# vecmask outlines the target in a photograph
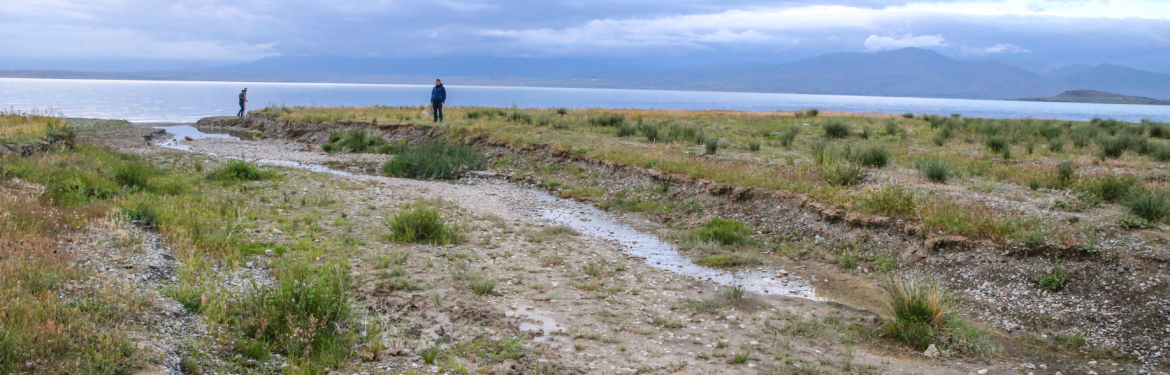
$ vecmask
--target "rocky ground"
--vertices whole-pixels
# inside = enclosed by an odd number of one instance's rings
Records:
[[[1109,360],[1090,362],[1088,357],[1039,349],[1043,344],[1007,348],[1007,356],[984,359],[960,358],[929,359],[874,336],[875,312],[881,312],[865,270],[843,271],[816,259],[769,263],[765,272],[792,271],[791,278],[808,278],[826,296],[849,305],[771,296],[728,297],[728,288],[647,265],[613,241],[560,229],[538,214],[559,204],[538,191],[496,178],[469,179],[453,183],[410,180],[364,175],[326,175],[286,168],[284,185],[304,196],[327,195],[333,202],[321,211],[329,233],[355,235],[363,240],[351,262],[354,277],[353,304],[361,309],[364,333],[380,335],[386,349],[372,351],[339,370],[346,373],[416,371],[474,369],[504,373],[544,371],[571,373],[985,373],[1076,373],[1144,370]],[[1096,330],[1088,337],[1107,341],[1125,321],[1110,318],[1108,304],[1099,306],[1035,291],[1019,271],[991,285],[975,281],[988,279],[988,267],[953,273],[967,265],[1000,261],[997,257],[958,252],[927,261],[926,270],[936,270],[954,290],[965,290],[965,309],[980,320],[1007,329],[1033,324],[1034,317],[1051,313],[1063,333],[1080,326]],[[353,172],[367,171],[371,156],[328,155],[302,143],[279,140],[198,139],[183,142],[189,152],[154,147],[140,137],[151,131],[139,127],[104,130],[92,136],[100,143],[154,157],[171,157],[176,153],[215,160],[239,157],[352,167]],[[380,241],[387,212],[420,199],[441,201],[442,211],[466,229],[467,242],[453,246],[412,246]],[[136,257],[95,256],[120,279],[132,274],[147,289],[163,287],[170,276],[164,250],[148,250]],[[163,329],[146,341],[165,353],[180,345],[165,338],[200,331],[199,319],[174,310],[174,301],[159,300]],[[1156,307],[1159,293],[1139,293],[1161,285],[1157,269],[1121,264],[1120,276],[1144,286],[1122,285],[1132,298],[1151,298]],[[476,338],[506,339],[514,337],[539,360],[527,361],[472,354],[485,351]],[[814,248],[832,242],[833,228],[804,213],[791,212],[779,216],[817,226],[807,245]],[[621,213],[615,218],[648,233],[665,233],[666,227],[653,217]],[[435,344],[460,355],[429,366],[419,356],[420,349]],[[470,290],[467,279],[471,274],[498,282],[494,292],[480,296]],[[752,206],[716,209],[711,214],[745,217],[765,214]],[[256,233],[279,241],[284,233],[274,221]],[[887,241],[886,246],[902,246],[906,240],[879,233],[865,237]],[[165,249],[148,234],[123,228],[141,241]],[[263,278],[263,255],[245,268]],[[1009,267],[1038,267],[1033,261],[1008,263]],[[602,183],[614,188],[623,180],[611,178]],[[160,368],[176,369],[178,365],[162,361]],[[1093,316],[1085,326],[1074,320]],[[494,347],[498,355],[511,349]],[[289,193],[275,190],[270,195]]]

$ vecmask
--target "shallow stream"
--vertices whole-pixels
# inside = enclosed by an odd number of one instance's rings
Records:
[[[765,267],[732,271],[718,269],[698,265],[679,253],[677,247],[652,234],[640,231],[624,223],[614,215],[585,203],[559,198],[542,191],[508,184],[513,188],[521,190],[540,207],[539,217],[554,225],[568,226],[582,234],[596,237],[618,244],[630,255],[644,259],[649,266],[726,286],[739,285],[752,293],[819,300],[810,281],[782,270],[771,270]],[[239,139],[230,135],[207,133],[188,125],[155,127],[174,135],[174,139],[159,142],[157,146],[185,151],[193,151],[187,141],[213,138]],[[326,166],[287,160],[257,159],[258,164],[298,168],[352,177],[353,173],[332,169]]]

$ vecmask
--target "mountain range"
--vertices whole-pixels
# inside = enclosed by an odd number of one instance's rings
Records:
[[[1093,90],[1166,100],[1170,98],[1170,75],[1107,64],[1092,66],[1081,64],[1059,67],[1050,67],[1037,64],[957,60],[927,49],[908,48],[899,50],[871,53],[834,53],[782,64],[759,63],[729,66],[692,67],[663,66],[650,70],[639,64],[613,60],[545,59],[488,57],[387,59],[332,57],[269,57],[250,63],[222,67],[164,71],[115,73],[48,70],[0,70],[2,77],[245,81],[387,83],[407,83],[426,84],[440,77],[448,84],[690,90],[983,99],[1006,99],[1051,97],[1070,90]]]

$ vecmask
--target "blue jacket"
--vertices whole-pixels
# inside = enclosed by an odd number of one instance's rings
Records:
[[[436,103],[445,102],[446,96],[446,92],[444,86],[440,85],[435,86],[432,91],[431,98],[431,102]]]

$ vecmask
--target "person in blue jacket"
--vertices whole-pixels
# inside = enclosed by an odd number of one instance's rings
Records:
[[[432,106],[433,106],[434,122],[441,122],[443,119],[442,106],[445,102],[446,96],[446,92],[444,87],[439,79],[436,79],[435,86],[432,90],[431,97]]]
[[[240,110],[237,115],[239,117],[243,117],[246,113],[245,108],[245,104],[247,101],[247,88],[244,88],[239,95],[239,102]]]

